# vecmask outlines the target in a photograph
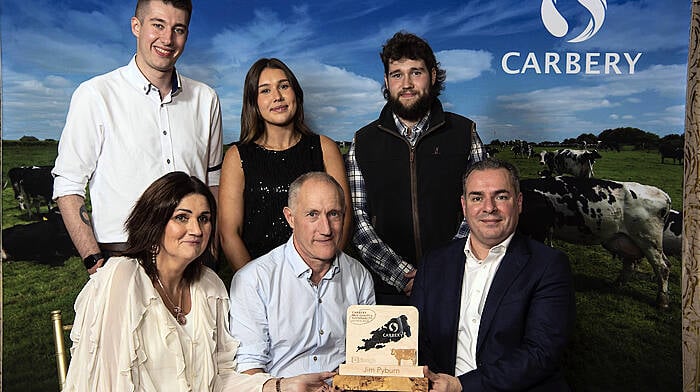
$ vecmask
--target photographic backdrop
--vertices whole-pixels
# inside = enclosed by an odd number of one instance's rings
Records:
[[[661,162],[660,146],[681,146],[685,117],[686,86],[691,3],[683,0],[556,0],[369,1],[359,0],[259,1],[195,1],[186,49],[176,67],[185,75],[208,83],[221,98],[225,144],[238,140],[243,80],[250,65],[260,57],[278,57],[292,68],[304,88],[306,117],[315,131],[339,141],[351,141],[355,130],[375,119],[385,102],[382,96],[383,74],[379,53],[384,42],[400,29],[426,38],[447,74],[446,89],[440,97],[446,109],[474,119],[481,137],[498,157],[516,163],[525,178],[535,179],[541,169],[537,153],[561,148],[598,149],[601,156],[594,164],[595,177],[651,185],[671,195],[673,210],[682,211],[683,164],[668,158]],[[55,260],[48,263],[26,255],[3,264],[3,390],[56,390],[53,349],[49,334],[49,310],[62,309],[66,320],[72,321],[72,302],[87,278],[79,258],[67,256],[70,250],[51,247],[47,235],[65,244],[68,237],[55,229],[60,222],[45,206],[33,217],[20,210],[6,179],[8,168],[30,165],[52,165],[72,93],[80,82],[127,64],[136,51],[129,23],[136,1],[108,2],[93,0],[0,0],[2,146],[3,150],[3,249],[31,231],[27,247]],[[669,255],[671,270],[669,279],[670,307],[665,311],[656,309],[656,278],[650,264],[643,260],[636,265],[629,284],[621,287],[614,284],[623,263],[601,247],[554,241],[553,246],[563,249],[572,260],[577,300],[577,324],[572,346],[565,360],[568,381],[576,391],[622,390],[637,391],[677,390],[681,388],[681,255]],[[620,139],[620,151],[599,148],[602,134]],[[527,158],[511,149],[524,144],[534,146],[534,157]]]

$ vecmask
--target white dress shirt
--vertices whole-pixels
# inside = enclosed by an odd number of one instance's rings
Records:
[[[79,195],[85,198],[85,186],[89,183],[94,231],[98,242],[125,242],[127,237],[123,225],[135,202],[152,182],[168,172],[181,171],[197,177],[210,186],[218,186],[223,153],[222,146],[220,103],[216,92],[206,85],[175,73],[172,90],[161,99],[158,90],[142,75],[133,58],[128,65],[82,83],[74,92],[60,141],[54,169],[54,198],[67,195]]]
[[[241,343],[238,352],[239,371],[260,368],[276,377],[287,377],[305,373],[335,370],[345,359],[346,312],[348,307],[355,304],[375,304],[374,290],[371,275],[358,261],[340,252],[333,262],[329,270],[317,285],[311,284],[311,270],[296,250],[291,236],[288,241],[265,255],[248,263],[234,275],[231,285],[230,327],[232,335]]]
[[[476,369],[476,346],[481,317],[486,299],[493,279],[512,239],[514,234],[512,234],[499,244],[490,249],[487,256],[481,261],[476,258],[470,247],[471,234],[468,235],[464,250],[466,258],[461,295],[460,315],[458,328],[457,347],[455,369],[455,376],[459,376],[472,370]]]

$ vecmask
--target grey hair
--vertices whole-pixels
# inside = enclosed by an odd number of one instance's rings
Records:
[[[345,202],[344,191],[340,185],[332,176],[325,172],[319,171],[308,172],[300,176],[290,184],[288,195],[288,207],[293,209],[296,203],[300,189],[305,182],[312,179],[324,182],[334,186],[338,194],[342,210],[345,211]]]

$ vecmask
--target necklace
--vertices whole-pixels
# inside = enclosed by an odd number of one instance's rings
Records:
[[[281,151],[285,151],[290,148],[296,145],[300,140],[302,135],[298,133],[292,137],[291,143],[286,146],[274,146],[267,143],[267,137],[259,143],[259,146],[268,151],[274,151],[276,152]]]
[[[156,276],[159,286],[160,286],[165,297],[173,308],[174,316],[177,322],[181,325],[185,325],[187,321],[182,309],[181,305],[182,301],[182,294],[184,290],[181,290],[181,294],[180,296],[178,305],[175,305],[174,303],[168,295],[158,275]]]

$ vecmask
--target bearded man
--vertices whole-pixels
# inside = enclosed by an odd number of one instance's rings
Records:
[[[347,167],[356,226],[353,241],[364,263],[372,272],[375,282],[377,304],[406,305],[411,292],[419,261],[424,253],[451,240],[456,234],[461,237],[466,235],[468,227],[463,220],[459,201],[462,177],[468,167],[484,158],[484,149],[473,121],[459,115],[444,111],[438,97],[442,90],[446,75],[427,42],[414,34],[399,32],[386,42],[380,55],[384,68],[384,96],[387,101],[378,119],[357,131],[347,157]]]

